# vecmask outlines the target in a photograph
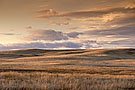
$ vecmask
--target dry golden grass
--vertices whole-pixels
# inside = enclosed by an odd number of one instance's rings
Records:
[[[83,74],[75,74],[77,73],[71,74],[54,74],[37,72],[27,73],[8,72],[2,72],[4,73],[0,73],[0,90],[134,90],[135,88],[135,77],[133,76],[121,76],[99,75],[93,74],[95,75]]]
[[[114,50],[108,49],[104,50],[106,49],[78,50],[46,50],[34,49],[31,49],[27,50],[23,50],[5,51],[1,51],[0,54],[0,90],[135,90],[135,50],[133,49],[112,49]]]

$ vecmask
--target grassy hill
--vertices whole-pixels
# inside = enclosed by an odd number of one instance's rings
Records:
[[[135,88],[135,49],[81,49],[59,50],[53,50],[33,49],[29,49],[25,50],[18,50],[4,51],[0,51],[0,90],[6,90],[4,89],[12,90],[16,89],[25,90],[33,90],[33,88],[37,90],[102,90],[115,90],[134,90]],[[22,83],[21,85],[16,83]]]

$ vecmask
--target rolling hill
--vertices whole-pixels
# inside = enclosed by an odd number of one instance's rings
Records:
[[[135,80],[135,49],[79,49],[57,50],[53,50],[33,49],[27,49],[23,50],[0,51],[0,89],[3,90],[7,89],[10,90],[34,90],[87,90],[101,90],[99,89],[106,90],[134,90],[135,84],[134,86]],[[22,84],[17,84],[20,83]]]

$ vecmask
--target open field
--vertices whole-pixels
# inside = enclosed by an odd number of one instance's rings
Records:
[[[4,51],[0,51],[0,90],[135,90],[135,49],[91,49],[63,50],[49,50],[31,49],[27,49],[29,50],[24,50]]]

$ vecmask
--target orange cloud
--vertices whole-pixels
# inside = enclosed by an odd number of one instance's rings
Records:
[[[65,17],[63,16],[72,17],[80,18],[93,17],[99,17],[107,14],[114,13],[135,13],[135,8],[128,8],[121,7],[117,8],[109,8],[97,10],[91,11],[81,11],[67,12],[56,12],[55,10],[51,9],[47,10],[45,9],[37,11],[37,12],[41,14],[42,15],[38,16],[38,18],[42,18],[55,17]]]

